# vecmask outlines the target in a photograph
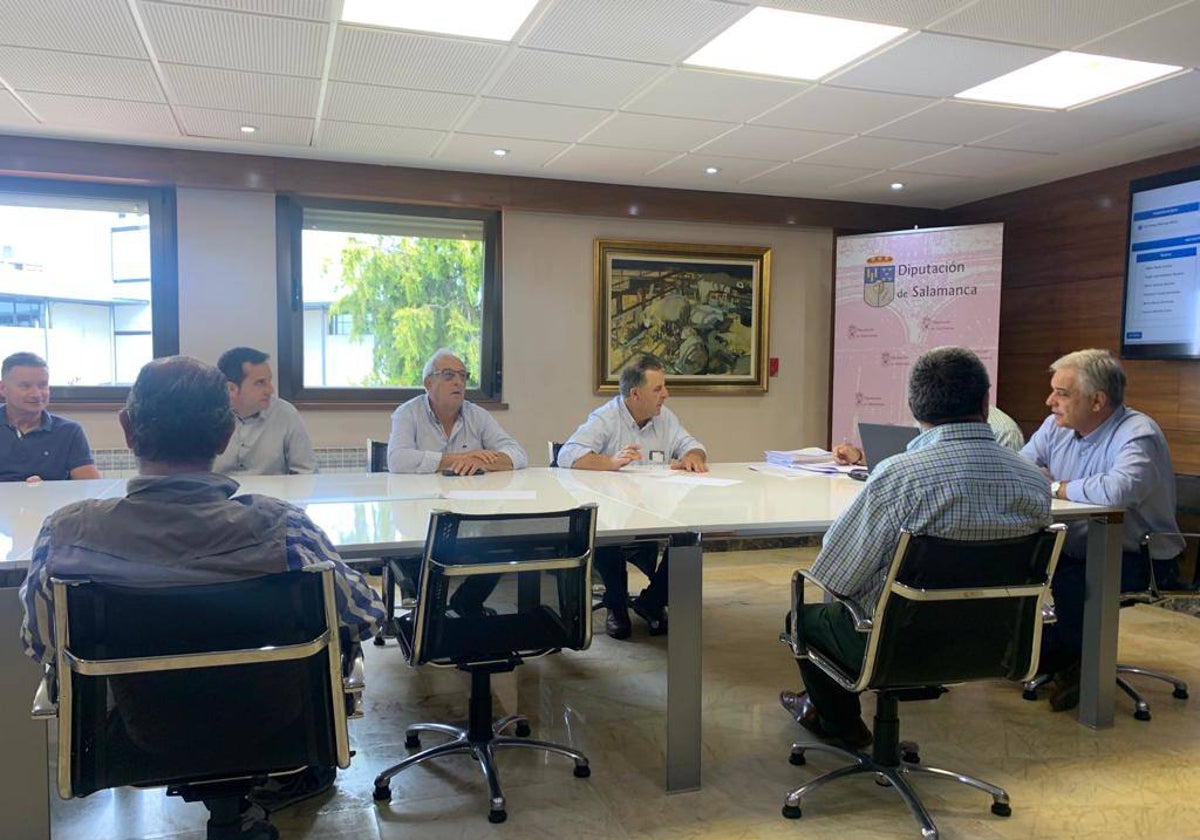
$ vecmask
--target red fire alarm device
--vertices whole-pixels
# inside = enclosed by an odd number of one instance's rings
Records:
[[[777,377],[779,370],[779,361],[778,357],[769,357],[769,377]]]

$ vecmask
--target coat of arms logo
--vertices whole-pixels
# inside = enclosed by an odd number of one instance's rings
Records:
[[[880,255],[868,257],[864,271],[863,300],[869,306],[879,308],[889,305],[895,297],[895,267],[892,256]]]

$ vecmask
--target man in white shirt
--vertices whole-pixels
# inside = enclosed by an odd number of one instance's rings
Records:
[[[268,354],[249,347],[235,347],[223,353],[216,365],[226,377],[231,407],[236,417],[234,432],[226,450],[217,456],[213,466],[215,472],[230,475],[246,474],[261,475],[309,474],[317,472],[316,458],[310,438],[296,409],[288,402],[276,397]]]
[[[557,460],[559,467],[595,470],[617,470],[632,463],[669,465],[673,469],[697,472],[708,472],[706,448],[684,428],[673,412],[664,405],[669,396],[662,361],[650,353],[639,354],[622,372],[619,381],[620,394],[593,412],[560,449]],[[606,633],[616,639],[629,638],[632,629],[628,612],[628,580],[623,547],[596,550],[595,565],[605,584],[604,604],[607,608]],[[639,551],[628,558],[648,576],[650,583],[633,603],[634,610],[647,622],[652,636],[667,633],[667,564],[666,556],[655,571],[656,551]]]

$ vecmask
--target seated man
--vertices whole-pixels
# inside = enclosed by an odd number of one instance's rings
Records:
[[[213,471],[229,475],[245,474],[262,475],[311,474],[317,471],[316,458],[310,438],[297,410],[288,402],[276,397],[268,354],[249,347],[236,347],[222,354],[216,365],[226,377],[230,404],[236,419],[234,433],[227,448],[214,460]]]
[[[642,353],[622,371],[619,381],[620,394],[593,412],[560,449],[557,460],[559,467],[595,470],[618,470],[630,463],[670,463],[671,468],[696,472],[707,472],[707,453],[703,445],[688,433],[671,410],[663,405],[669,396],[662,361],[652,354]],[[632,631],[628,610],[628,578],[621,548],[603,547],[595,552],[595,565],[605,585],[604,604],[607,608],[606,633],[616,639],[628,638]],[[635,554],[633,561],[651,580],[633,604],[635,610],[647,623],[652,636],[667,633],[667,600],[668,564],[666,558],[655,568],[656,552]]]
[[[3,422],[0,426],[0,481],[27,481],[101,478],[81,425],[47,411],[50,398],[49,378],[47,364],[42,358],[32,353],[19,352],[6,357],[0,367],[0,396]]]
[[[388,468],[391,473],[429,473],[447,470],[461,476],[491,471],[522,469],[529,463],[525,451],[499,424],[488,411],[464,400],[469,376],[463,362],[448,349],[443,348],[436,351],[425,364],[423,374],[425,393],[402,404],[392,414],[392,424],[388,444]]]
[[[1121,583],[1122,591],[1146,589],[1150,577],[1139,547],[1145,533],[1177,533],[1175,480],[1170,453],[1163,432],[1150,417],[1124,404],[1126,377],[1118,362],[1106,350],[1088,349],[1067,354],[1052,363],[1051,391],[1045,403],[1052,411],[1020,453],[1048,472],[1054,497],[1092,504],[1124,507]],[[1082,645],[1087,523],[1079,520],[1068,523],[1067,536],[1052,585],[1057,621],[1047,627],[1043,637],[1042,671],[1055,674],[1056,687],[1049,700],[1054,711],[1068,710],[1078,704]],[[1176,569],[1173,560],[1184,548],[1182,538],[1158,539],[1149,547],[1160,587],[1173,585]]]
[[[118,418],[138,463],[138,476],[130,480],[125,498],[83,501],[67,505],[47,518],[35,543],[28,575],[19,592],[25,611],[21,634],[26,653],[39,663],[53,660],[53,607],[50,580],[56,573],[88,576],[100,582],[130,586],[176,585],[210,583],[313,567],[334,569],[339,621],[353,639],[371,636],[384,615],[380,599],[359,573],[345,566],[324,533],[298,507],[268,496],[244,495],[231,498],[238,488],[237,481],[212,472],[213,459],[226,447],[235,427],[223,373],[193,358],[176,356],[154,360],[143,367]],[[290,803],[325,790],[333,783],[333,768],[308,768],[291,779]],[[244,833],[247,838],[277,837],[275,829],[257,818],[257,809],[249,809]]]
[[[859,495],[830,527],[811,572],[831,592],[856,600],[870,615],[878,602],[901,530],[956,540],[991,540],[1027,535],[1051,524],[1047,478],[1018,454],[1000,445],[987,424],[989,380],[982,362],[966,347],[940,347],[920,355],[911,369],[908,393],[910,408],[922,431],[903,452],[876,465]],[[797,660],[807,693],[781,692],[781,704],[802,726],[820,737],[837,737],[855,749],[865,747],[873,737],[862,720],[859,696],[846,691],[809,661]],[[797,622],[799,636],[832,653],[853,672],[862,664],[867,634],[857,632],[846,608],[838,603],[805,604],[802,614],[788,619]]]

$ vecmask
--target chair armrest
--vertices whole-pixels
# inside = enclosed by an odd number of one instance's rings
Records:
[[[36,691],[31,710],[31,717],[35,720],[47,720],[57,718],[58,713],[56,672],[52,666],[48,665]]]
[[[857,601],[847,596],[840,595],[830,590],[820,581],[805,570],[798,570],[796,574],[803,580],[813,584],[836,602],[842,604],[849,612],[853,620],[856,631],[863,633],[869,633],[873,626],[873,620]],[[793,609],[798,610],[803,604],[803,583],[793,576]],[[797,601],[797,588],[799,584],[799,600]]]

